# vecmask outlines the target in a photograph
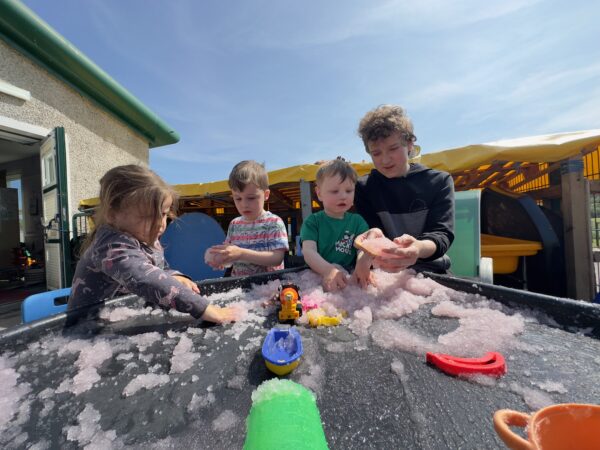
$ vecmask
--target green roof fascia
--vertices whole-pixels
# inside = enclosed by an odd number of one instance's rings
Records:
[[[150,147],[157,147],[176,143],[180,140],[179,134],[163,121],[145,105],[33,12],[18,0],[0,0],[0,38],[46,68],[52,73],[96,103],[147,139]]]

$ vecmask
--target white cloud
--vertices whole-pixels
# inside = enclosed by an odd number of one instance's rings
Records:
[[[530,98],[554,93],[558,94],[566,89],[570,89],[578,84],[595,78],[600,79],[600,63],[593,63],[590,65],[586,65],[579,67],[560,70],[556,68],[548,68],[532,74],[517,84],[515,88],[512,92],[508,92],[504,99],[509,102],[523,102]]]
[[[426,106],[428,107],[448,101],[455,97],[458,97],[466,93],[472,85],[465,83],[459,83],[447,81],[438,81],[411,94],[406,97],[406,103],[408,104],[414,109],[422,108]]]
[[[407,34],[412,32],[431,33],[468,26],[482,21],[494,19],[511,14],[536,4],[542,0],[494,0],[483,2],[476,0],[422,0],[417,2],[412,0],[388,0],[377,2],[344,2],[342,7],[329,7],[327,3],[319,2],[286,2],[282,1],[270,4],[268,9],[261,12],[263,20],[255,24],[260,32],[239,33],[244,43],[273,48],[298,48],[333,44],[350,39],[368,36]]]
[[[576,101],[570,105],[566,105],[562,108],[558,108],[555,114],[548,120],[539,125],[538,132],[549,133],[570,130],[577,130],[598,128],[600,125],[600,109],[598,105],[600,105],[600,89],[595,90],[587,93],[585,101]]]

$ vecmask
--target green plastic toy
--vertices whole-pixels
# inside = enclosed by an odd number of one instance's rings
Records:
[[[246,422],[247,432],[243,450],[272,450],[286,448],[298,450],[319,450],[328,448],[314,394],[309,390],[290,380],[271,379],[262,383],[252,394],[253,404]]]

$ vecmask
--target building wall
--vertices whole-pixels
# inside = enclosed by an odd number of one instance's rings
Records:
[[[0,78],[17,87],[30,91],[32,99],[25,101],[0,93],[0,116],[6,117],[33,125],[50,129],[60,126],[65,128],[69,164],[70,204],[70,214],[76,213],[79,201],[86,198],[97,197],[99,189],[98,180],[109,169],[121,164],[140,163],[148,164],[149,150],[147,141],[140,135],[106,112],[94,103],[4,42],[0,39]]]

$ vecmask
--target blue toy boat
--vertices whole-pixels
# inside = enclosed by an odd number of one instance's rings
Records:
[[[295,328],[283,329],[273,328],[268,333],[264,341],[262,349],[262,354],[266,365],[269,370],[279,376],[286,375],[295,369],[299,363],[300,358],[303,353],[303,349],[301,337],[299,333]]]

